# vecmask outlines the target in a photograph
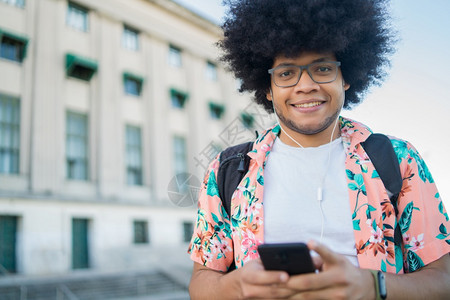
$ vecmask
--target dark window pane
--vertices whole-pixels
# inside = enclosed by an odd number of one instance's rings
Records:
[[[89,268],[89,219],[83,219],[73,218],[72,221],[72,265],[73,269],[82,269]]]
[[[142,150],[141,133],[141,129],[138,127],[127,125],[126,128],[126,135],[125,139],[126,143],[126,164],[127,180],[127,184],[132,185],[143,185],[142,170]]]
[[[141,90],[142,82],[139,80],[132,78],[126,77],[124,81],[125,93],[128,94],[138,96],[141,94]]]
[[[20,101],[18,99],[0,94],[0,173],[9,174],[18,174],[19,172],[20,137]]]
[[[86,115],[72,112],[67,112],[66,129],[66,159],[67,177],[68,179],[83,180],[88,180],[88,142],[87,117]]]
[[[22,61],[24,57],[25,43],[23,41],[15,39],[11,37],[5,36],[4,35],[1,39],[0,48],[0,57],[14,61],[21,62],[23,62]]]
[[[183,241],[186,242],[190,242],[191,239],[193,234],[193,223],[191,222],[184,222],[183,225]]]
[[[147,221],[135,221],[133,222],[134,226],[134,243],[140,244],[145,243],[145,244],[149,243],[148,232],[148,225]]]

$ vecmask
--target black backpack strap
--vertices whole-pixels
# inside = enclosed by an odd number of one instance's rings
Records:
[[[229,217],[231,218],[231,198],[233,193],[236,189],[249,167],[250,157],[246,154],[252,150],[254,142],[247,142],[245,143],[230,147],[221,152],[219,159],[220,163],[217,176],[217,181],[220,197],[224,207]]]
[[[403,182],[398,159],[391,142],[389,138],[385,135],[376,133],[378,134],[371,134],[366,141],[362,143],[363,147],[370,158],[384,185],[388,193],[391,202],[394,207],[396,215],[398,215],[397,200],[401,190]],[[394,231],[394,244],[401,247],[402,237],[398,223],[398,221]]]
[[[233,192],[234,192],[247,171],[249,167],[250,157],[246,154],[252,150],[254,142],[245,143],[230,147],[221,152],[219,160],[220,162],[217,177],[217,182],[219,191],[219,195],[223,206],[231,221],[231,200]],[[234,257],[232,263],[228,268],[228,272],[233,271],[236,267]]]

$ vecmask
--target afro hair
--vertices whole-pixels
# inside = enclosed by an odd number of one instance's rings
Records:
[[[341,71],[346,82],[350,84],[350,89],[346,91],[346,99],[343,108],[349,108],[361,102],[369,87],[373,85],[379,85],[385,78],[390,56],[394,51],[395,39],[387,11],[387,0],[245,0],[223,0],[228,10],[223,26],[224,38],[218,44],[223,51],[222,60],[242,83],[240,92],[254,92],[254,100],[269,112],[273,112],[273,107],[266,98],[266,94],[270,87],[270,77],[267,70],[271,68],[275,58],[281,55],[294,58],[303,52],[334,53],[341,64]]]

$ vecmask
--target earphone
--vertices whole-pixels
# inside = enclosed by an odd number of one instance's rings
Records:
[[[323,238],[325,218],[322,206],[323,194],[323,188],[325,181],[331,158],[331,153],[332,147],[329,145],[328,157],[324,173],[321,180],[318,188],[317,189],[317,199],[321,215],[321,225],[320,244]],[[305,148],[301,144],[289,135],[284,129],[280,121],[276,110],[275,110],[273,90],[269,87],[271,97],[272,105],[276,120],[278,125],[279,125],[282,132],[301,148]],[[330,143],[333,141],[333,137],[339,120],[339,114],[334,123],[332,132],[330,138]],[[341,111],[344,105],[345,101],[342,101],[341,108],[340,106],[339,112]],[[344,84],[345,86],[345,81]]]

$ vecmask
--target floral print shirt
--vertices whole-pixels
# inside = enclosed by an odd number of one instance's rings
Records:
[[[450,225],[449,218],[427,166],[414,147],[406,141],[390,137],[399,161],[403,182],[402,189],[398,199],[398,207],[399,211],[397,215],[382,182],[368,156],[361,145],[372,132],[369,128],[355,121],[340,117],[341,134],[346,152],[346,161],[345,165],[357,256],[360,267],[394,273],[413,272],[450,252]],[[228,216],[219,197],[216,179],[219,165],[219,155],[210,165],[202,185],[198,205],[198,212],[195,230],[188,250],[192,260],[214,270],[226,272],[234,260],[237,268],[242,267],[247,261],[258,258],[257,246],[264,242],[264,213],[263,208],[264,166],[275,139],[279,135],[280,127],[276,125],[259,136],[248,155],[251,159],[248,171],[241,181],[233,195],[231,203],[231,216]],[[394,229],[397,221],[399,223],[403,240],[402,247],[394,246]]]

